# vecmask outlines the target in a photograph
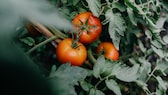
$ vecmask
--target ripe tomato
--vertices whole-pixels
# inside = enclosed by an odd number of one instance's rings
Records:
[[[80,36],[80,37],[79,41],[82,43],[87,44],[94,42],[97,38],[98,39],[99,36],[102,31],[102,26],[100,21],[99,18],[95,17],[91,12],[84,12],[79,14],[72,20],[73,26],[74,24],[75,30],[76,28],[78,32],[82,32]]]
[[[81,66],[85,61],[87,56],[87,52],[85,47],[82,43],[78,42],[77,45],[79,47],[73,48],[72,46],[72,42],[73,42],[71,38],[69,38],[62,40],[58,45],[56,51],[56,56],[59,61],[64,64],[64,63],[68,62],[72,63],[70,64],[76,66]]]
[[[96,51],[98,54],[101,53],[103,53],[106,58],[109,59],[114,60],[118,60],[119,58],[119,53],[117,49],[115,47],[111,42],[103,42],[99,44]]]

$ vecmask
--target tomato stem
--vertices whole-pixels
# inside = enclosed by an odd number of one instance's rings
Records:
[[[63,39],[67,38],[67,35],[66,35],[54,27],[48,27],[55,36],[56,34],[59,38]]]
[[[36,45],[27,52],[26,51],[26,55],[28,55],[38,48],[56,39],[57,38],[59,38],[57,36],[53,36],[40,43]]]
[[[88,58],[94,65],[96,62],[96,58],[93,56],[91,48],[89,48],[87,52],[88,54]]]

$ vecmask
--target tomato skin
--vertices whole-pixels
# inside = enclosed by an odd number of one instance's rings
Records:
[[[111,42],[103,42],[99,44],[96,51],[98,53],[102,53],[100,52],[104,51],[104,56],[108,59],[114,60],[118,60],[119,58],[119,53],[117,49],[115,47]]]
[[[101,34],[102,30],[102,25],[99,19],[100,18],[95,17],[91,12],[85,12],[78,14],[72,21],[72,22],[76,30],[77,29],[79,31],[80,31],[78,27],[83,25],[82,24],[81,22],[86,23],[87,19],[88,21],[87,26],[90,27],[92,27],[92,28],[87,29],[90,31],[84,30],[82,31],[82,35],[81,35],[79,40],[80,42],[85,44],[89,44],[93,42],[98,39],[100,34]],[[94,26],[95,26],[94,29],[93,26]]]
[[[78,46],[77,48],[73,48],[72,45],[72,40],[71,38],[67,38],[67,39],[62,40],[58,45],[56,49],[56,56],[58,60],[59,61],[63,64],[69,62],[72,64],[70,65],[77,66],[81,66],[85,61],[87,56],[87,52],[85,47],[82,43],[78,42]]]

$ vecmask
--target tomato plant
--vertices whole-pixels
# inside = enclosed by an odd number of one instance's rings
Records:
[[[7,39],[11,36],[7,34],[13,33],[15,34],[14,39],[11,45],[5,45],[3,40],[0,46],[1,55],[7,55],[4,58],[8,59],[8,53],[13,44],[24,50],[24,55],[33,61],[40,69],[51,83],[54,95],[168,95],[168,40],[168,2],[165,0],[44,0],[47,2],[43,2],[38,0],[32,0],[31,4],[28,0],[14,0],[19,3],[9,2],[13,0],[0,0],[0,13],[4,14],[0,16],[1,22],[0,27],[1,39]],[[26,33],[33,28],[29,29],[22,22],[24,18],[31,21],[40,34],[42,35],[36,36],[27,35]],[[20,23],[16,25],[18,18]],[[8,7],[4,6],[5,1]],[[13,10],[17,10],[17,12],[13,12]],[[24,8],[17,8],[20,7],[24,6]],[[13,32],[17,30],[17,33]],[[56,94],[58,90],[59,94]],[[19,19],[21,16],[22,20]],[[2,11],[3,9],[7,10]],[[70,34],[74,33],[74,35]]]
[[[84,12],[82,13],[81,13],[74,17],[74,20],[73,18],[72,22],[78,33],[80,37],[79,41],[85,44],[88,44],[93,42],[98,39],[102,31],[102,26],[100,20],[90,12]]]
[[[119,58],[119,53],[117,49],[115,47],[111,42],[103,42],[99,44],[96,51],[98,54],[102,54],[107,58],[113,60],[118,60]]]
[[[70,62],[72,66],[73,65],[76,66],[80,66],[85,62],[87,55],[86,49],[84,45],[82,43],[78,42],[77,44],[73,43],[73,40],[69,38],[68,38],[66,39],[65,39],[59,43],[57,48],[56,49],[56,56],[57,58],[60,62],[66,64],[64,63]]]

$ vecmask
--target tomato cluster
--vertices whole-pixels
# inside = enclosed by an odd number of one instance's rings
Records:
[[[70,62],[72,66],[73,65],[76,66],[81,66],[85,61],[87,57],[87,50],[84,46],[92,43],[98,39],[102,31],[102,25],[100,20],[90,12],[83,12],[74,17],[73,21],[72,19],[72,24],[73,24],[76,31],[76,36],[77,34],[79,38],[74,39],[70,38],[67,38],[61,41],[58,45],[56,50],[56,54],[57,58],[60,62],[64,64],[65,63]],[[119,56],[118,50],[116,49],[112,43],[108,42],[103,42],[98,45],[96,53],[99,54],[103,51],[104,52],[104,56],[108,59],[114,60],[118,60]]]

